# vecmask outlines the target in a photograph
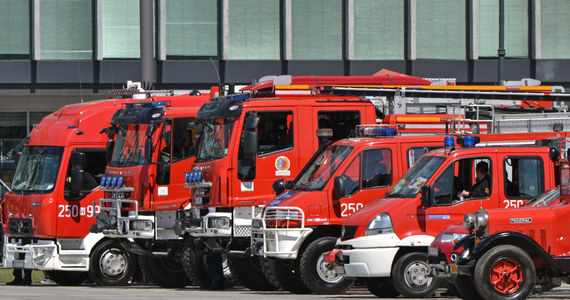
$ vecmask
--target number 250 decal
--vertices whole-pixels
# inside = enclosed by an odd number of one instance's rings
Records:
[[[523,200],[519,200],[514,199],[510,200],[503,200],[503,204],[506,206],[503,208],[516,208],[523,204],[524,202]]]
[[[351,215],[351,214],[355,212],[359,209],[363,207],[363,204],[361,203],[341,203],[341,217],[347,217]]]
[[[68,217],[75,218],[81,216],[92,217],[100,212],[100,207],[98,206],[89,205],[85,207],[81,207],[80,205],[60,205],[58,206],[59,214],[58,212],[58,217],[65,217],[70,218]]]

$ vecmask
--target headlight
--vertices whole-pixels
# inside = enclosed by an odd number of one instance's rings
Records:
[[[479,232],[480,231],[482,231],[486,229],[488,225],[488,215],[487,211],[483,210],[478,210],[475,214],[475,220],[474,222],[475,230]]]
[[[55,248],[50,246],[51,247],[33,247],[32,263],[38,267],[43,267],[47,262],[53,255],[54,251]]]
[[[211,229],[229,229],[230,227],[230,218],[228,217],[212,217],[208,218],[208,228]]]
[[[365,235],[373,235],[387,233],[393,233],[394,231],[392,224],[391,219],[388,213],[380,213],[374,217],[370,222],[365,233]]]
[[[455,240],[460,240],[464,237],[468,235],[469,234],[463,233],[442,233],[439,238],[440,243],[454,243]]]
[[[252,221],[252,228],[263,228],[263,220],[258,218],[254,218]]]
[[[137,231],[152,231],[153,225],[152,221],[148,220],[132,220],[130,223],[130,230]]]
[[[475,221],[475,215],[474,215],[470,213],[464,215],[463,224],[466,230],[469,231],[473,230],[475,227],[474,223]]]

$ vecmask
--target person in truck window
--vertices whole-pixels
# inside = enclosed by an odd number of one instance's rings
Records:
[[[81,189],[82,190],[92,190],[98,186],[99,185],[91,173],[86,170],[86,162],[84,159],[84,164],[75,164],[73,165],[73,169],[80,170],[84,170],[84,178],[83,185]],[[67,183],[71,183],[71,178],[70,175],[67,179]]]
[[[488,175],[488,163],[481,161],[476,166],[476,183],[467,191],[464,190],[457,195],[460,199],[470,197],[488,197],[490,193],[490,179]]]

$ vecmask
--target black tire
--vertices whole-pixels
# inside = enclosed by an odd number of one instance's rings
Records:
[[[264,275],[261,270],[260,263],[260,257],[238,256],[228,256],[227,259],[232,274],[247,288],[254,291],[273,291],[278,290],[278,287],[272,284]]]
[[[89,278],[88,272],[68,271],[47,271],[48,277],[56,283],[62,286],[76,286],[84,283],[87,278]]]
[[[475,286],[480,295],[486,299],[507,299],[511,300],[522,299],[526,299],[533,289],[536,281],[536,271],[532,259],[525,251],[518,247],[511,245],[500,245],[494,247],[480,257],[475,266],[474,276]],[[496,284],[493,284],[491,277],[496,278]]]
[[[376,296],[380,298],[394,298],[400,295],[400,294],[394,287],[392,283],[390,278],[383,277],[381,278],[375,277],[377,278],[367,278],[364,282],[369,291]]]
[[[201,251],[197,253],[189,243],[185,243],[183,251],[182,264],[186,276],[191,280],[193,284],[198,286],[203,289],[218,290],[229,288],[237,284],[237,279],[231,274],[224,255],[217,253],[207,254]]]
[[[412,252],[403,255],[397,260],[392,269],[392,276],[391,276],[394,287],[402,296],[412,298],[422,298],[431,296],[437,288],[441,286],[441,279],[427,276],[429,271],[429,266],[427,262],[428,258],[427,253]]]
[[[324,257],[325,253],[334,249],[337,238],[333,237],[322,237],[310,243],[301,255],[299,268],[301,277],[306,286],[314,292],[320,294],[339,294],[343,293],[353,285],[354,281],[338,275],[336,273],[333,266],[324,261]]]
[[[182,288],[192,283],[190,279],[186,275],[182,266],[181,262],[172,257],[163,257],[148,256],[140,258],[143,265],[142,269],[146,270],[151,282],[163,288]]]
[[[472,276],[462,275],[458,275],[452,279],[453,286],[454,286],[458,296],[463,299],[468,300],[481,300],[483,299],[479,294],[476,289],[473,278]]]
[[[90,258],[89,277],[97,284],[103,286],[115,286],[127,284],[132,277],[136,268],[136,258],[134,254],[127,251],[122,247],[118,241],[114,240],[105,240],[99,244],[92,250]]]
[[[280,289],[296,294],[310,294],[311,290],[304,284],[299,274],[299,271],[295,269],[292,265],[294,261],[290,260],[285,260],[273,258],[264,258],[261,262],[261,269],[268,281]]]

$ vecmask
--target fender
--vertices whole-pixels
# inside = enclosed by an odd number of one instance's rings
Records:
[[[520,247],[532,256],[537,256],[545,260],[546,263],[561,271],[570,272],[570,265],[566,264],[565,261],[559,261],[555,259],[541,247],[538,243],[528,236],[520,232],[506,231],[494,234],[482,239],[480,244],[475,246],[472,257],[477,258],[481,256],[491,248],[501,244],[509,244]]]

